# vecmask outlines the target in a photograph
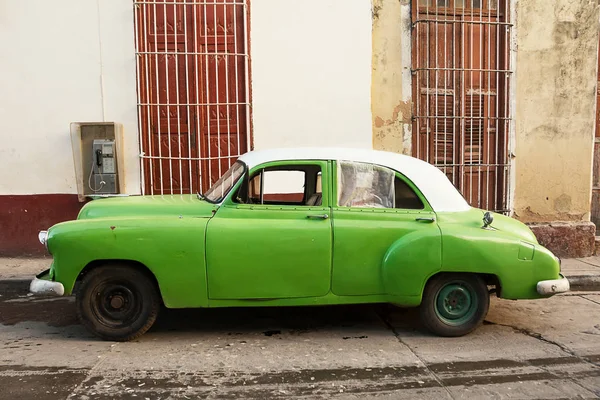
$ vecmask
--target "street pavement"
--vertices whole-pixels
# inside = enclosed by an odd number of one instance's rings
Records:
[[[5,268],[0,280],[0,399],[228,399],[282,399],[286,398],[333,399],[553,399],[600,398],[600,292],[577,291],[543,300],[511,301],[493,298],[485,324],[472,334],[459,338],[432,337],[420,324],[417,309],[401,309],[386,305],[321,307],[188,310],[163,310],[156,325],[138,340],[126,343],[103,342],[88,334],[77,322],[73,298],[39,298],[28,296],[25,277],[38,271],[20,271],[9,278]],[[573,276],[591,275],[586,270],[589,260],[573,263]]]

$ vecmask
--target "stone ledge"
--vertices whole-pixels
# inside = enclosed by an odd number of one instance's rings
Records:
[[[528,224],[540,243],[551,251],[557,256],[563,258],[575,258],[586,257],[594,255],[596,226],[591,222],[562,222],[534,223]]]

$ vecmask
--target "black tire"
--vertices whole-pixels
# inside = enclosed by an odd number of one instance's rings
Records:
[[[440,336],[449,337],[456,337],[465,335],[476,329],[483,321],[489,311],[489,292],[486,284],[479,276],[472,274],[441,274],[431,279],[427,284],[424,291],[420,310],[422,323],[432,332]]]
[[[95,335],[105,340],[116,341],[129,341],[137,338],[144,334],[154,323],[159,312],[160,300],[158,292],[153,281],[146,273],[126,265],[108,265],[95,268],[84,276],[76,296],[77,315],[82,325]]]

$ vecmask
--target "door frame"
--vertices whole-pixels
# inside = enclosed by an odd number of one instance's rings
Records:
[[[333,222],[332,231],[333,239],[332,258],[332,293],[337,296],[367,296],[388,295],[386,284],[386,271],[384,267],[386,254],[392,254],[394,247],[405,235],[409,235],[419,229],[433,229],[441,242],[441,233],[437,220],[437,214],[419,188],[401,172],[386,166],[368,162],[355,162],[360,164],[373,165],[390,170],[394,174],[394,178],[402,181],[414,192],[423,205],[423,209],[356,207],[343,207],[338,205],[338,163],[345,160],[337,160],[332,163],[332,193],[331,214]],[[357,225],[373,225],[375,220],[379,221],[380,228],[375,232],[383,238],[387,237],[389,244],[382,249],[381,260],[371,260],[370,269],[366,276],[360,277],[352,282],[352,278],[361,273],[362,269],[354,268],[356,273],[347,274],[348,270],[352,270],[351,263],[358,258],[358,254],[352,254],[348,262],[348,256],[344,254],[336,254],[341,250],[336,248],[336,232],[340,234],[339,228],[345,230],[345,234],[352,236],[360,229],[355,226],[338,227],[348,220],[353,221]],[[402,225],[408,232],[398,237],[397,233]],[[372,245],[365,252],[357,252],[362,255],[370,253],[374,255]],[[415,229],[409,231],[406,227],[414,225]],[[394,234],[389,234],[392,225],[395,229]],[[382,229],[381,224],[385,225],[387,229]],[[355,217],[346,219],[345,215]],[[438,252],[441,256],[441,244]],[[346,246],[340,245],[342,251]],[[343,273],[337,272],[343,269]],[[338,266],[336,270],[336,259]],[[424,221],[419,221],[420,217]]]
[[[331,291],[331,277],[333,244],[331,210],[330,189],[331,162],[324,160],[289,160],[267,162],[248,169],[228,194],[207,225],[206,232],[206,266],[208,299],[212,302],[233,301],[244,301],[292,299],[307,297],[319,298],[328,295]],[[326,256],[327,270],[319,269],[312,272],[322,278],[326,276],[327,281],[314,281],[313,286],[323,290],[326,285],[326,291],[317,295],[313,293],[306,295],[301,294],[278,296],[242,296],[228,295],[227,293],[211,294],[211,268],[220,272],[219,261],[211,261],[212,256],[209,251],[218,251],[222,244],[216,246],[210,245],[211,239],[215,239],[211,234],[211,228],[221,220],[229,218],[237,212],[241,220],[247,218],[250,224],[252,218],[261,219],[261,214],[266,217],[276,215],[272,213],[284,213],[288,216],[293,215],[286,220],[295,220],[293,213],[298,214],[303,224],[321,224],[316,226],[321,230],[328,227],[328,258]],[[245,204],[237,203],[233,200],[237,192],[248,178],[257,172],[270,167],[297,166],[300,165],[321,165],[322,204],[317,206],[274,204]],[[309,215],[319,216],[327,213],[327,218],[308,218]],[[228,278],[220,275],[217,286]],[[278,218],[265,218],[265,221],[275,220]],[[313,253],[318,259],[319,254]],[[308,214],[303,218],[301,214]],[[252,236],[255,241],[258,237]],[[235,246],[236,242],[230,245]],[[234,275],[230,279],[235,279]],[[221,287],[220,292],[224,292]],[[229,265],[233,263],[225,263]]]

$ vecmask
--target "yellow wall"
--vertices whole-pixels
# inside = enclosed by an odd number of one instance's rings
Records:
[[[515,181],[514,209],[516,218],[528,222],[553,221],[574,221],[589,220],[590,210],[593,137],[595,116],[598,30],[598,7],[596,1],[546,0],[520,0],[517,4],[517,23],[516,100],[515,119],[516,132],[514,177]]]
[[[512,207],[514,216],[526,222],[571,221],[589,221],[590,213],[593,136],[595,117],[598,29],[598,7],[596,1],[549,0],[518,0],[516,6],[516,57],[516,85],[511,95],[516,105],[514,112],[514,168],[511,172],[514,191]],[[410,41],[410,0],[373,0],[371,103],[374,148],[407,154],[411,154],[411,116],[412,111]]]
[[[410,86],[410,0],[373,0],[372,63],[372,77],[371,102],[373,129],[373,147],[377,149],[407,154],[411,154],[410,136],[412,108]]]

